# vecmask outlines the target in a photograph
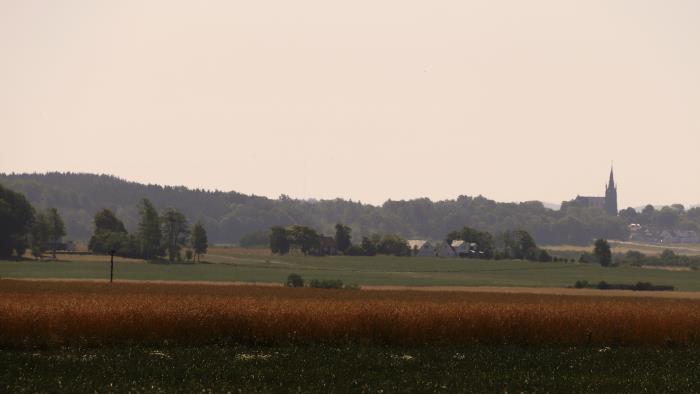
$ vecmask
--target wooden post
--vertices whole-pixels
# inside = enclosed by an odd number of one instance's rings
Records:
[[[111,257],[110,266],[110,283],[114,282],[113,281],[113,275],[114,257],[115,252],[116,251],[112,250],[110,252]]]

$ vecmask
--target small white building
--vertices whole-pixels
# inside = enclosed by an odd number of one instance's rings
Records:
[[[435,249],[429,241],[425,240],[408,240],[407,242],[413,256],[424,257],[435,257]]]
[[[453,249],[450,245],[443,241],[443,242],[438,243],[435,248],[435,253],[437,257],[441,257],[448,258],[457,257],[457,255]]]

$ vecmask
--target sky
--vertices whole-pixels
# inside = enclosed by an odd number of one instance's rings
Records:
[[[499,201],[537,200],[556,203],[581,195],[602,195],[613,161],[621,207],[653,204],[700,204],[700,1],[605,0],[499,1],[326,0],[186,1],[61,1],[5,0],[0,3],[0,172],[68,171],[112,174],[132,181],[226,190],[276,197],[283,193],[296,198],[342,198],[369,203],[424,197],[439,200],[480,194]]]

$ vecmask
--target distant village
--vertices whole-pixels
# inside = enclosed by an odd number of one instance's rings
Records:
[[[693,244],[700,243],[700,235],[695,230],[667,229],[656,229],[649,226],[637,223],[633,223],[628,226],[630,232],[629,241],[633,242],[663,244]],[[614,216],[618,216],[617,186],[615,182],[613,169],[611,168],[609,180],[605,188],[605,196],[577,196],[573,201],[581,206],[601,208],[610,215]]]
[[[630,234],[629,241],[644,243],[671,244],[695,244],[700,243],[700,237],[696,231],[690,230],[654,230],[639,224],[629,224]]]

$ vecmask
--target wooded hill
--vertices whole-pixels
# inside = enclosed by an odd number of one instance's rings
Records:
[[[110,208],[133,232],[137,222],[137,203],[143,198],[149,198],[159,210],[169,207],[180,209],[192,223],[200,219],[207,230],[211,243],[237,243],[242,236],[257,231],[267,231],[271,226],[298,224],[312,227],[325,234],[334,234],[334,224],[340,222],[352,227],[353,240],[373,233],[396,234],[408,238],[444,239],[449,232],[467,226],[494,233],[506,230],[524,229],[531,233],[538,244],[589,244],[593,238],[626,239],[628,235],[626,219],[608,216],[598,208],[584,208],[568,202],[558,211],[545,208],[541,202],[499,203],[483,197],[460,196],[456,199],[433,202],[427,198],[404,201],[387,201],[381,207],[341,199],[314,201],[297,200],[286,197],[275,199],[232,192],[212,191],[182,187],[139,184],[107,175],[68,173],[49,173],[45,174],[0,174],[0,184],[26,195],[30,202],[37,208],[56,207],[64,218],[69,238],[86,241],[93,232],[93,216],[101,208]],[[696,222],[689,223],[697,227],[700,223],[700,214]]]

